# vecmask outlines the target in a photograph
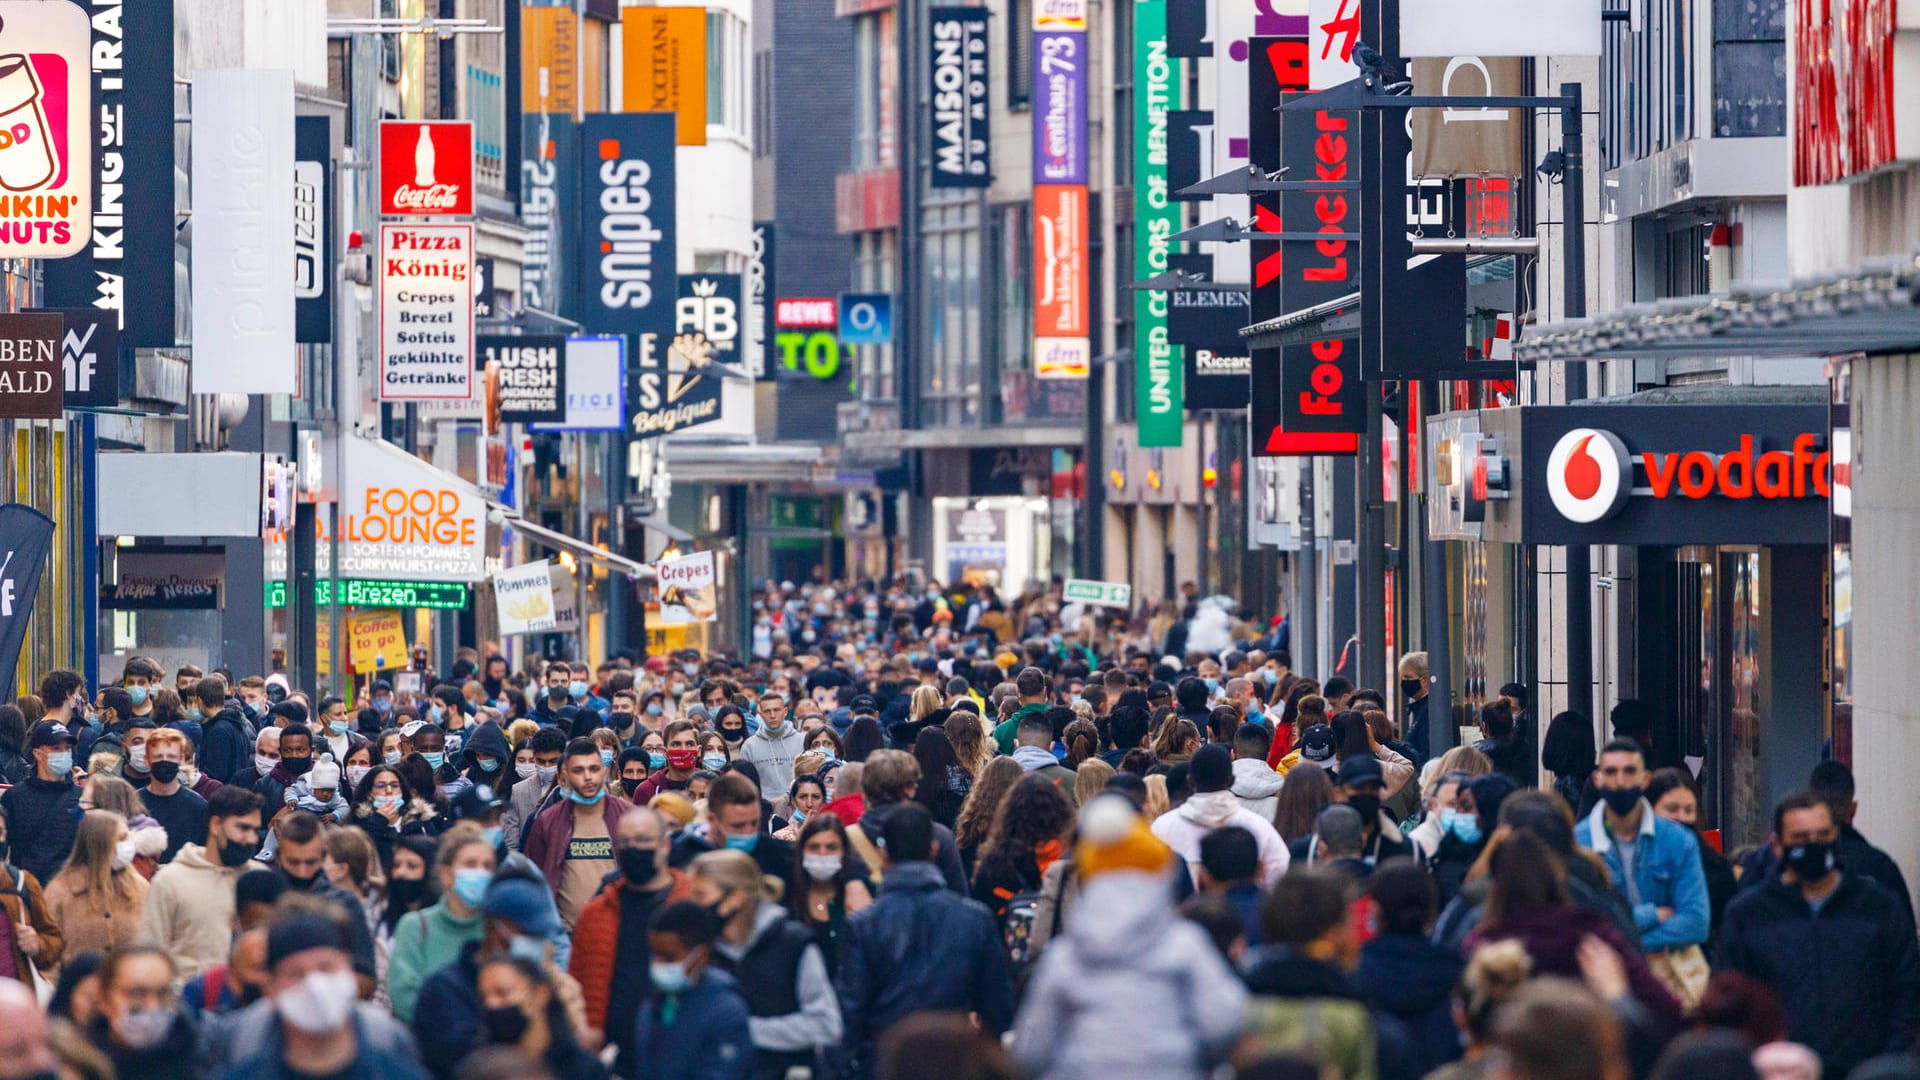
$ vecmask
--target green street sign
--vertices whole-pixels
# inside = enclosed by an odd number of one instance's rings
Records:
[[[1133,180],[1135,193],[1134,270],[1140,281],[1168,270],[1169,237],[1179,229],[1179,209],[1168,189],[1169,111],[1176,104],[1178,62],[1168,54],[1166,0],[1136,0],[1134,7],[1134,86],[1135,108]],[[1134,364],[1138,444],[1143,448],[1169,448],[1181,446],[1184,413],[1182,365],[1177,348],[1171,343],[1167,321],[1169,302],[1166,291],[1135,290]]]
[[[1062,603],[1079,603],[1106,607],[1131,608],[1131,584],[1081,579],[1068,579],[1063,588]]]

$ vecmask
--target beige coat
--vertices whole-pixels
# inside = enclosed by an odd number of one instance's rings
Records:
[[[136,939],[150,883],[130,867],[119,873],[126,880],[132,895],[127,902],[114,895],[104,912],[97,910],[90,893],[75,890],[86,888],[86,882],[77,874],[59,874],[44,890],[49,908],[62,929],[68,956],[92,952],[104,956]]]
[[[138,937],[162,946],[175,960],[178,981],[184,982],[212,967],[227,962],[232,941],[235,906],[235,881],[243,869],[230,869],[209,858],[202,844],[184,844],[174,860],[160,869],[152,880],[143,908]]]

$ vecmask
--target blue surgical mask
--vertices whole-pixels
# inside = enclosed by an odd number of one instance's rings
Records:
[[[683,992],[690,983],[690,979],[684,967],[680,964],[655,961],[650,964],[650,979],[663,993],[676,994]]]
[[[1449,807],[1441,812],[1441,824],[1443,829],[1449,831],[1463,843],[1476,844],[1481,840],[1482,831],[1476,815],[1461,814]]]
[[[504,834],[503,828],[499,826],[482,828],[482,837],[485,842],[496,849],[501,845]]]
[[[649,752],[649,768],[656,771],[666,767],[667,762],[665,753],[658,751]]]
[[[663,707],[657,703],[646,705],[645,710],[646,714],[653,717],[658,717],[663,715]]]
[[[725,838],[725,848],[751,854],[755,850],[759,837],[759,833],[742,836],[728,834]]]
[[[350,726],[349,721],[342,719],[340,720],[329,720],[328,725],[329,731],[334,735],[344,735],[348,733]]]
[[[453,893],[470,908],[476,909],[480,907],[493,876],[490,871],[475,868],[457,869],[454,874]]]
[[[729,760],[725,754],[717,752],[709,752],[702,755],[702,766],[710,770],[717,772],[725,767]]]
[[[48,769],[56,776],[63,777],[70,773],[73,767],[73,756],[71,752],[65,751],[59,751],[50,754],[47,760]]]
[[[1278,680],[1278,672],[1270,668],[1266,668],[1261,670],[1261,676],[1263,680],[1267,685],[1271,686],[1276,684]]]
[[[203,719],[203,712],[199,706],[187,706],[183,711],[187,719],[197,722]]]
[[[445,717],[445,713],[442,707],[438,705],[430,706],[429,713],[429,718],[431,722],[437,725],[442,723]]]
[[[585,681],[575,680],[568,684],[568,693],[570,697],[575,700],[579,700],[583,699],[587,696],[588,685]]]
[[[501,764],[499,760],[475,755],[473,759],[476,766],[482,771],[488,773],[493,773],[498,771]]]
[[[515,934],[509,942],[509,954],[512,958],[524,960],[536,964],[544,964],[547,955],[548,943],[543,939],[527,935]]]
[[[397,750],[387,752],[384,756],[384,762],[388,765],[397,765],[402,759],[402,754]]]
[[[568,789],[566,793],[568,798],[576,804],[590,806],[600,803],[606,797],[606,790],[604,785],[593,797],[586,797],[574,790]]]
[[[394,809],[399,807],[401,802],[401,795],[376,795],[372,800],[374,807],[378,810]]]
[[[600,749],[600,755],[604,766],[610,768],[614,765],[615,755],[613,751],[605,748]]]
[[[1217,692],[1220,687],[1220,681],[1218,678],[1210,677],[1203,680],[1207,686],[1210,692]]]
[[[136,707],[145,704],[149,696],[149,689],[143,685],[137,685],[126,688],[132,703]]]
[[[393,706],[392,698],[379,698],[372,701],[372,708],[379,714],[383,716],[389,713]]]
[[[445,753],[440,751],[430,752],[422,751],[421,755],[426,762],[436,770],[443,766],[445,759]]]

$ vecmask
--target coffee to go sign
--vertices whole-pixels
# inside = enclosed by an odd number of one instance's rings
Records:
[[[1825,543],[1832,470],[1825,406],[1809,404],[1703,405],[1676,404],[1634,405],[1525,408],[1516,483],[1527,543],[1592,544]],[[1489,521],[1488,539],[1506,539],[1497,527]]]

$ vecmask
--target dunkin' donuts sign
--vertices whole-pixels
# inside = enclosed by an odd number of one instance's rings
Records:
[[[471,216],[473,212],[473,126],[470,121],[382,121],[380,128],[380,214],[387,216]]]
[[[0,0],[0,258],[58,258],[80,253],[91,239],[93,170],[89,122],[91,112],[89,54],[91,31],[86,11],[64,0]]]

